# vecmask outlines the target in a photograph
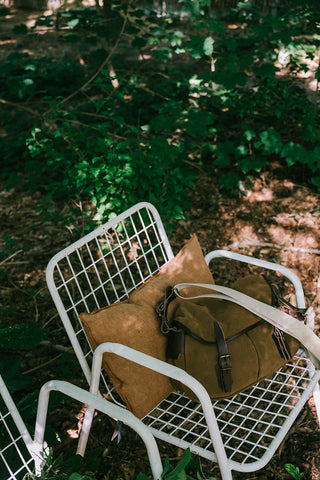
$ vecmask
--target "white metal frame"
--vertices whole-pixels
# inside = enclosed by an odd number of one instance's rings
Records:
[[[43,460],[44,437],[48,411],[49,398],[52,391],[58,391],[86,405],[107,415],[118,419],[136,431],[144,442],[150,461],[152,473],[155,478],[160,478],[163,468],[157,445],[154,437],[147,427],[130,412],[102,398],[67,382],[56,380],[51,380],[42,386],[39,396],[34,440],[32,448],[33,450],[33,455],[36,460],[36,473],[40,474]]]
[[[0,375],[0,397],[3,401],[0,404],[0,478],[4,480],[21,480],[26,473],[31,473],[34,467],[34,461],[31,453],[33,444],[33,441],[17,408],[10,394],[2,377]]]
[[[48,412],[49,396],[52,391],[57,391],[82,403],[88,405],[88,409],[94,409],[114,418],[118,418],[122,422],[135,430],[140,436],[144,442],[150,459],[151,468],[154,478],[160,478],[163,468],[157,445],[153,435],[150,431],[142,422],[137,420],[130,412],[102,398],[67,382],[55,380],[50,381],[43,385],[40,391],[38,402],[34,439],[33,440],[2,377],[0,375],[0,393],[3,401],[0,405],[0,480],[24,480],[26,473],[40,475],[45,462],[45,445],[44,438]]]
[[[144,418],[143,422],[155,437],[182,448],[187,448],[205,458],[218,462],[223,480],[231,480],[233,470],[243,472],[255,471],[266,465],[273,455],[307,400],[317,386],[320,374],[302,349],[287,366],[245,392],[236,395],[231,399],[212,403],[202,385],[182,370],[119,344],[102,344],[93,353],[86,338],[85,333],[78,316],[83,310],[88,312],[127,298],[132,291],[160,270],[174,255],[156,208],[148,203],[140,203],[105,224],[57,254],[50,262],[47,269],[47,284],[84,373],[90,385],[91,394],[97,395],[102,376],[100,374],[102,353],[109,351],[178,380],[191,388],[199,399],[199,403],[195,402],[178,392],[172,394]],[[219,250],[206,255],[208,265],[214,258],[222,256],[280,272],[293,282],[299,307],[305,306],[301,282],[295,274],[283,266],[233,253]],[[91,425],[93,409],[88,407],[77,452],[83,455]],[[109,399],[113,399],[113,388],[106,384],[100,388],[107,389]],[[132,418],[131,427],[138,430],[141,420]],[[149,455],[152,469],[157,456]],[[92,370],[87,362],[93,354]],[[319,394],[317,389],[314,401],[318,402]]]

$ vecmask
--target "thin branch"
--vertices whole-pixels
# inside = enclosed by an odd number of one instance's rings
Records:
[[[39,346],[41,346],[51,348],[60,352],[71,354],[71,355],[74,354],[72,347],[67,347],[63,345],[58,344],[54,344],[50,341],[46,340],[44,340],[40,342]]]
[[[291,246],[279,245],[271,243],[248,242],[233,242],[233,243],[227,246],[223,247],[224,249],[229,250],[230,250],[244,246],[248,247],[253,246],[251,247],[262,248],[268,248],[282,250],[289,250],[291,251],[303,253],[316,255],[320,255],[320,250],[316,249],[310,249],[298,247]]]
[[[132,0],[130,0],[128,4],[127,11],[125,15],[123,23],[120,32],[116,41],[107,57],[96,71],[87,82],[84,83],[81,87],[65,98],[61,100],[60,104],[64,104],[74,97],[80,92],[88,87],[99,75],[105,66],[107,65],[119,44],[121,38],[124,32],[129,16],[129,10]],[[49,110],[45,115],[46,115],[53,110]]]
[[[0,262],[0,266],[1,266],[8,261],[23,251],[22,249],[21,249],[17,251],[5,259]]]
[[[28,112],[37,117],[42,119],[42,115],[36,111],[22,104],[17,103],[5,100],[1,98],[0,99],[0,103],[2,103]]]
[[[57,360],[63,355],[61,354],[60,354],[46,362],[26,371],[22,372],[25,375],[32,373],[50,364],[55,362]]]

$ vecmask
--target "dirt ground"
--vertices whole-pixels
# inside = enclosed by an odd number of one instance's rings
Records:
[[[174,232],[169,235],[175,252],[196,232],[205,253],[217,248],[225,249],[276,262],[288,267],[298,274],[303,284],[308,305],[313,307],[315,312],[315,331],[320,335],[320,284],[319,269],[320,247],[320,196],[307,181],[301,171],[288,177],[287,170],[275,161],[271,169],[253,179],[251,185],[244,184],[240,195],[232,198],[221,196],[217,175],[209,176],[202,171],[194,190],[190,192],[191,208],[185,211],[186,219],[179,222]],[[37,323],[51,331],[50,342],[45,342],[34,350],[22,352],[22,372],[32,377],[38,386],[51,378],[67,376],[71,380],[83,386],[79,371],[70,361],[70,371],[61,371],[62,360],[68,345],[64,332],[46,287],[45,276],[46,266],[52,255],[71,242],[81,230],[85,221],[81,209],[74,204],[61,201],[55,205],[55,210],[49,220],[43,221],[43,214],[37,208],[42,199],[39,192],[31,193],[7,188],[2,180],[0,186],[0,250],[4,252],[0,266],[2,272],[0,305],[1,311],[7,313],[0,323],[6,326],[16,322]],[[234,479],[274,479],[283,480],[291,478],[284,468],[284,464],[291,463],[299,467],[306,480],[320,480],[319,432],[312,397],[274,458],[264,469],[252,474],[235,474]],[[98,471],[99,479],[110,480],[121,478],[128,480],[134,479],[140,471],[150,474],[145,448],[142,443],[132,431],[126,429],[119,445],[110,442],[114,426],[112,422],[97,415],[90,446],[102,453],[102,461]],[[61,440],[57,452],[74,452],[81,413],[81,406],[71,403],[62,403],[49,418],[50,424],[59,431]],[[14,38],[7,22],[1,20],[2,28],[0,40],[3,49],[30,49],[19,35]],[[240,264],[226,267],[221,266],[215,274],[216,283],[227,284],[246,272],[246,268]],[[166,446],[160,443],[160,449],[164,459],[167,454],[173,465],[182,453],[175,448]],[[205,476],[220,478],[218,469],[207,461],[202,461]],[[59,220],[59,214],[73,211],[73,229]],[[0,360],[9,359],[12,354],[8,351],[1,353]],[[31,22],[31,13],[18,12],[21,23],[25,14]],[[284,293],[291,294],[290,285],[284,284]],[[84,203],[82,209],[92,208]]]

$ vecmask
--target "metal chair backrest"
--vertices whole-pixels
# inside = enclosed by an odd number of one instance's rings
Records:
[[[34,466],[34,461],[31,453],[33,442],[24,422],[21,417],[2,377],[0,375],[0,476],[1,480],[22,480],[26,473],[32,473]]]
[[[141,203],[128,210],[117,218],[116,223],[112,220],[60,252],[52,258],[47,267],[47,283],[55,304],[87,380],[90,382],[91,375],[87,357],[91,355],[92,351],[78,316],[81,312],[91,312],[113,303],[125,300],[130,293],[159,271],[159,269],[174,256],[161,220],[157,211],[153,206],[147,203]]]

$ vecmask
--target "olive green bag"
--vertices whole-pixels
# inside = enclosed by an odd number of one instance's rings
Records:
[[[167,361],[183,369],[202,383],[212,399],[216,400],[231,397],[274,373],[286,363],[296,352],[301,344],[298,340],[240,305],[226,299],[214,298],[211,291],[207,299],[205,295],[193,299],[183,298],[176,288],[169,287],[164,298],[157,306],[158,317],[161,323],[161,330],[167,337]],[[275,297],[271,287],[262,276],[251,275],[239,280],[233,285],[233,290],[242,293],[267,305],[274,303]],[[184,386],[175,381],[174,385],[179,391],[184,391],[192,398],[193,394]],[[177,303],[169,320],[167,316],[168,306],[173,301]],[[287,307],[302,318],[304,312],[287,303]],[[184,292],[189,290],[182,284],[181,288]],[[221,288],[213,284],[212,289]]]

